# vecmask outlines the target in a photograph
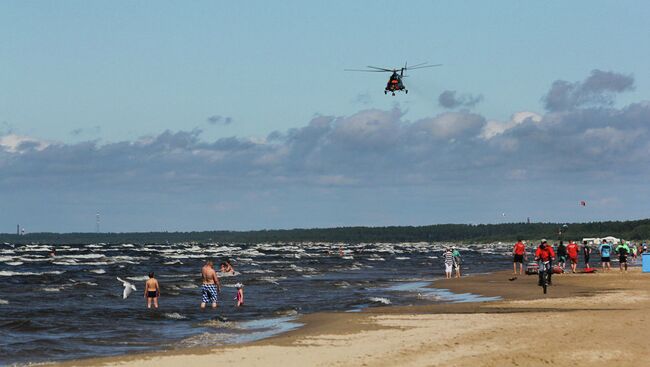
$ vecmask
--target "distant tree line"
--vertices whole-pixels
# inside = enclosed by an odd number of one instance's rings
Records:
[[[518,238],[537,241],[542,238],[552,241],[560,240],[559,230],[565,223],[506,223],[502,224],[442,224],[423,226],[353,227],[276,230],[237,231],[166,232],[108,233],[31,233],[23,235],[9,234],[0,234],[0,242],[13,243],[76,244],[95,243],[132,243],[137,244],[154,243],[194,242],[203,243],[209,242],[230,243],[289,242],[342,242],[349,243],[372,242],[452,242],[481,243],[501,241],[514,241]],[[630,240],[650,239],[650,219],[629,221],[615,221],[580,223],[568,223],[561,238],[579,240],[586,237],[604,237],[609,235]]]

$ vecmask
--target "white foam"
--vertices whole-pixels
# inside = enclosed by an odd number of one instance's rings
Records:
[[[4,271],[0,271],[0,276],[29,276],[34,275],[39,276],[41,275],[52,274],[54,275],[63,273],[63,271],[54,271],[37,273],[31,272],[24,272]]]
[[[403,257],[395,257],[396,260],[407,260],[411,258],[409,257],[405,257],[401,256]]]
[[[23,265],[24,263],[20,261],[14,261],[12,262],[6,262],[7,265],[16,266]]]
[[[128,277],[126,278],[135,281],[145,281],[149,279],[150,278],[146,275],[142,276],[140,276]]]
[[[246,273],[249,274],[257,274],[267,273],[271,273],[275,272],[271,270],[253,269],[251,270],[247,270]]]
[[[91,259],[102,258],[105,256],[102,254],[73,254],[71,255],[57,255],[57,258],[63,258],[82,259]]]
[[[378,297],[369,297],[368,300],[372,302],[384,304],[388,305],[392,303],[391,302],[388,298]]]
[[[235,276],[240,275],[240,273],[236,271],[232,272],[234,273],[227,272],[229,273],[217,272],[217,275],[220,277],[231,277]]]
[[[101,269],[96,269],[90,270],[91,273],[100,274],[105,274],[106,272],[105,270],[100,268]]]
[[[179,320],[186,319],[187,319],[187,317],[176,312],[172,313],[165,313],[164,315],[166,318]]]
[[[43,291],[48,292],[57,292],[61,291],[62,288],[50,287],[46,288],[42,288]]]
[[[0,305],[5,305],[9,304],[9,301],[1,299],[0,300]]]
[[[274,284],[278,284],[278,281],[286,279],[286,277],[262,277],[258,280]]]

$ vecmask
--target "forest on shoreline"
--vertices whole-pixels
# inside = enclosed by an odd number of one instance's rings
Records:
[[[599,237],[612,236],[636,241],[650,238],[650,218],[641,220],[591,222],[585,223],[514,223],[492,224],[440,224],[421,226],[351,227],[239,231],[150,232],[100,233],[30,233],[22,235],[4,233],[0,235],[0,242],[16,244],[34,243],[53,244],[118,243],[134,243],[134,244],[191,242],[204,243],[249,243],[272,242],[342,242],[346,243],[375,242],[445,242],[486,243],[500,241],[513,241],[520,239],[537,241],[543,237],[552,241],[565,240],[580,240],[586,237]]]

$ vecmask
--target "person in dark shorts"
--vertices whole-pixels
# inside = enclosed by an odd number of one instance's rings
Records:
[[[584,259],[585,267],[587,269],[591,268],[590,267],[589,260],[590,262],[590,255],[592,251],[592,250],[588,242],[587,241],[583,241],[582,246],[582,251]]]
[[[599,251],[601,255],[601,260],[603,271],[606,271],[611,270],[611,262],[610,258],[612,250],[613,250],[612,245],[612,244],[603,240],[603,241],[599,247]]]
[[[520,238],[514,246],[513,251],[513,274],[517,275],[517,263],[519,263],[519,275],[523,274],[523,264],[526,251],[525,245]]]
[[[563,243],[563,241],[560,241],[559,245],[557,247],[557,256],[558,266],[562,268],[563,271],[565,268],[567,256],[567,252],[566,247]]]
[[[626,273],[627,271],[628,266],[627,261],[628,254],[630,253],[630,249],[628,245],[626,243],[622,242],[616,247],[615,251],[619,256],[619,261],[620,271],[622,272],[624,269]]]
[[[147,300],[147,308],[151,308],[152,303],[153,301],[154,308],[158,309],[158,299],[160,295],[160,288],[157,280],[154,276],[154,272],[149,272],[149,279],[146,281],[145,286],[144,296]]]

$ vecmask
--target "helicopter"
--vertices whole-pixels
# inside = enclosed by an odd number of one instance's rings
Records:
[[[442,64],[426,65],[429,63],[425,62],[408,67],[406,62],[404,67],[398,69],[396,68],[391,69],[378,67],[374,66],[367,66],[368,69],[345,69],[345,71],[366,72],[391,72],[392,74],[389,79],[385,88],[384,94],[388,94],[389,91],[394,97],[396,91],[404,91],[405,94],[409,94],[402,80],[407,75],[404,75],[404,71],[432,67],[442,66]]]

